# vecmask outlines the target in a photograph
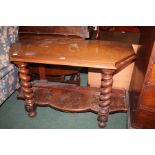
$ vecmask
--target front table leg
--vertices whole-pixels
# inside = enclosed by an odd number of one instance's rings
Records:
[[[33,97],[34,97],[32,86],[30,82],[31,77],[30,77],[29,73],[29,69],[26,68],[27,64],[25,63],[17,63],[17,64],[19,68],[19,76],[21,80],[21,90],[22,90],[25,101],[25,108],[28,113],[29,116],[31,117],[35,117],[36,115],[36,111],[34,99]]]
[[[106,127],[106,122],[108,121],[109,109],[111,101],[112,89],[113,80],[113,76],[114,70],[104,69],[102,69],[102,73],[101,86],[100,103],[99,104],[98,119],[98,125],[101,129],[102,128]]]

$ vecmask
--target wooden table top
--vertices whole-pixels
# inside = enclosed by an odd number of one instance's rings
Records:
[[[44,37],[46,36],[40,37],[41,36],[38,37],[24,37],[20,39],[14,44],[11,46],[10,51],[10,61],[14,61],[27,62],[35,63],[52,64],[65,65],[81,67],[102,68],[113,69],[117,69],[117,66],[128,59],[136,58],[131,44],[126,44],[126,43],[106,41],[92,40],[74,39],[54,38]]]

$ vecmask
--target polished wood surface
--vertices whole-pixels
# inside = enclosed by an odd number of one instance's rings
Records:
[[[57,39],[41,38],[43,37],[38,38],[34,39],[25,38],[20,40],[16,43],[11,46],[10,51],[10,60],[13,61],[19,61],[37,63],[51,64],[66,65],[81,67],[82,66],[86,67],[99,68],[104,68],[115,69],[119,67],[122,63],[123,62],[129,59],[134,59],[135,55],[132,46],[128,44],[117,42],[101,41],[87,40]]]
[[[149,81],[151,84],[151,85],[155,85],[155,64],[153,64],[151,75]]]
[[[154,129],[155,127],[155,115],[154,111],[151,111],[145,108],[141,108],[141,110],[138,110],[137,113],[136,117],[133,119],[135,119],[133,124],[132,122],[132,127],[134,128],[149,129]]]
[[[141,34],[140,41],[140,46],[137,53],[137,56],[130,86],[130,92],[129,90],[130,98],[130,104],[131,126],[135,128],[155,128],[155,96],[155,89],[154,85],[155,69],[154,64],[155,66],[155,27],[143,27]]]
[[[150,108],[151,109],[155,109],[155,103],[154,105],[155,101],[155,87],[153,86],[148,86],[150,87],[146,87],[143,91],[144,94],[142,96],[142,103],[141,104],[146,106]]]

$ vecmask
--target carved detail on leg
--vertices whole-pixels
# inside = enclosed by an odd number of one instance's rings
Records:
[[[102,69],[102,73],[101,88],[100,101],[99,105],[98,118],[98,124],[100,128],[102,128],[106,127],[106,122],[108,121],[109,109],[111,101],[112,89],[113,80],[113,76],[114,70]]]
[[[26,68],[27,64],[25,63],[17,63],[17,64],[19,68],[19,76],[21,80],[21,86],[23,94],[25,101],[25,108],[28,113],[29,116],[31,117],[35,117],[36,115],[36,109],[34,100],[33,95],[34,97],[33,93],[32,86],[30,82],[31,77],[29,75],[29,70]]]

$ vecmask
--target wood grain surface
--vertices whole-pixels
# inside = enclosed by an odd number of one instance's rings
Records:
[[[85,67],[100,68],[117,69],[116,65],[121,65],[121,63],[132,57],[135,58],[135,55],[132,46],[129,44],[118,42],[103,41],[91,40],[84,40],[74,39],[76,40],[68,39],[53,39],[38,37],[33,39],[27,38],[21,39],[16,43],[11,46],[10,51],[10,60],[13,61],[31,62],[34,63],[55,64],[62,65],[79,66],[79,67],[83,66]]]

